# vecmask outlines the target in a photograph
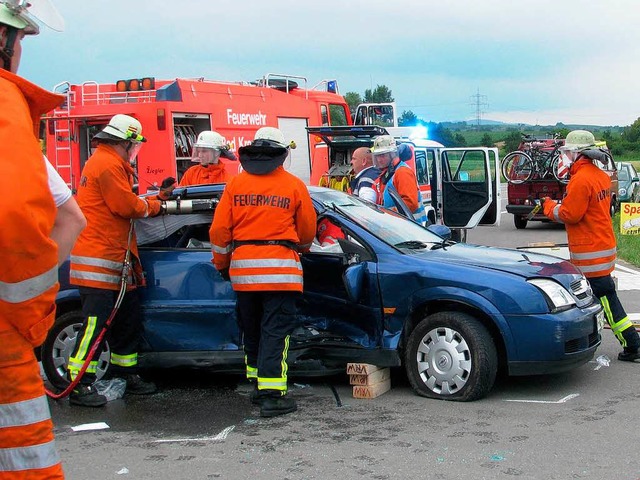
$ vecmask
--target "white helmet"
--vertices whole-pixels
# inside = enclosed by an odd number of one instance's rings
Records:
[[[586,130],[575,130],[568,133],[565,140],[564,149],[578,152],[584,150],[595,148],[596,144],[595,138],[593,134]]]
[[[141,135],[142,129],[141,123],[136,119],[130,116],[122,114],[117,114],[112,117],[107,126],[105,126],[103,130],[94,136],[94,138],[110,140],[125,140],[136,143],[147,142],[146,138]]]
[[[380,135],[382,136],[375,137],[371,149],[373,164],[378,168],[383,169],[388,168],[392,160],[397,154],[398,150],[395,139],[390,135]]]
[[[214,131],[202,131],[198,136],[196,142],[193,146],[191,162],[199,163],[205,167],[211,164],[218,164],[222,150],[227,151],[228,147],[226,141],[222,135]]]
[[[214,131],[202,131],[198,136],[194,147],[214,149],[221,150],[227,146],[226,142],[223,136],[218,133]]]
[[[40,30],[39,22],[56,31],[64,31],[64,20],[52,4],[47,0],[0,0],[0,23],[5,24],[23,31],[27,34],[38,34]]]
[[[560,156],[560,160],[558,164],[558,176],[562,178],[568,174],[573,163],[582,155],[584,155],[596,147],[595,137],[591,132],[584,130],[574,130],[567,134],[564,145],[559,148]],[[594,156],[588,153],[587,157],[591,158]]]
[[[394,138],[390,135],[380,135],[382,136],[375,137],[371,149],[371,153],[375,155],[379,154],[388,153],[393,153],[397,152],[397,146]]]
[[[280,130],[274,127],[261,127],[256,133],[252,145],[255,146],[266,146],[284,148],[290,148],[295,149],[296,145],[294,141],[286,142],[284,135]]]

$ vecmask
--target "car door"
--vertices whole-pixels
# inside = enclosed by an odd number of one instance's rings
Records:
[[[180,247],[143,247],[139,249],[147,286],[140,289],[143,314],[144,338],[153,352],[186,351],[238,350],[240,341],[235,313],[236,298],[230,282],[223,280],[213,265],[210,245],[206,241],[206,237],[199,239],[208,232],[208,224],[189,230],[194,237],[185,240]]]
[[[470,229],[478,225],[498,225],[500,220],[500,178],[498,164],[498,154],[495,148],[448,148],[434,149],[434,164],[435,180],[431,186],[438,191],[431,197],[437,199],[437,213],[439,222],[452,228]]]
[[[346,238],[339,241],[343,253],[326,253],[318,251],[306,253],[301,256],[304,275],[304,292],[302,301],[299,305],[299,312],[305,325],[312,327],[319,332],[318,338],[331,339],[345,346],[350,345],[371,348],[380,346],[382,341],[382,311],[377,276],[377,263],[362,240],[356,237],[341,223]],[[332,220],[339,224],[334,216]]]

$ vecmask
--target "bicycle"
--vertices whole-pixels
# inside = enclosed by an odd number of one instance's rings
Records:
[[[509,183],[516,184],[520,184],[530,180],[540,180],[552,177],[557,181],[564,184],[568,183],[568,176],[558,177],[558,167],[560,159],[559,149],[563,143],[554,135],[552,145],[547,141],[538,139],[522,133],[523,145],[521,149],[510,153],[505,156],[502,162],[502,173],[504,177]],[[551,146],[554,148],[549,150]]]

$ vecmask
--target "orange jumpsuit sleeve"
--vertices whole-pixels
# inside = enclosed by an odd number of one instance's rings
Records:
[[[222,270],[229,267],[231,256],[231,248],[233,219],[231,205],[231,195],[229,192],[232,188],[231,182],[225,189],[221,198],[215,210],[213,221],[209,233],[210,239],[212,246],[213,262],[217,270]]]
[[[581,221],[585,214],[588,208],[591,195],[589,185],[583,180],[579,178],[574,178],[567,186],[567,193],[559,207],[558,212],[558,217],[563,223],[570,224],[575,224]],[[544,214],[552,220],[556,220],[554,214],[554,210],[558,202],[548,200],[544,202]]]
[[[296,229],[299,240],[299,247],[301,251],[308,251],[312,243],[316,233],[316,213],[310,196],[307,190],[306,186],[302,185],[304,190],[300,192],[300,203],[296,211],[295,218]]]
[[[128,179],[124,173],[118,169],[114,168],[108,168],[102,172],[99,178],[100,186],[105,202],[110,210],[115,214],[123,218],[140,218],[157,215],[160,211],[161,201],[152,198],[146,199],[141,199],[132,191]]]
[[[393,177],[393,184],[407,206],[412,212],[418,209],[419,205],[417,181],[415,175],[410,168],[404,167],[399,167],[396,171]]]

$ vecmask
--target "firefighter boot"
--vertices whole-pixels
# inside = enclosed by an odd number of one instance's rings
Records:
[[[278,392],[270,393],[262,393],[258,396],[262,399],[260,413],[261,417],[272,417],[286,414],[294,412],[297,410],[296,400],[286,395],[282,395]]]
[[[618,356],[618,360],[622,361],[633,362],[640,360],[640,352],[636,349],[630,349],[624,348],[623,352],[620,352]]]
[[[152,382],[147,382],[142,379],[139,374],[128,374],[123,376],[126,382],[126,387],[125,394],[142,395],[147,395],[155,393],[157,389],[156,385]]]
[[[263,401],[263,396],[261,396],[257,386],[257,383],[253,382],[254,384],[254,388],[251,392],[249,396],[252,404],[257,406],[261,406]]]
[[[72,391],[68,398],[71,405],[91,407],[99,407],[104,406],[107,402],[106,397],[98,393],[93,385],[88,385],[78,384]]]

